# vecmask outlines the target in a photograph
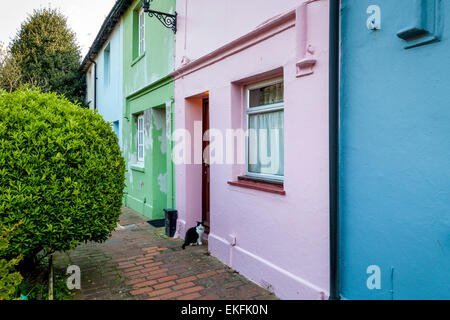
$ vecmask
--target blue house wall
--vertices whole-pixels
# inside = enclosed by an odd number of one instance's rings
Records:
[[[99,53],[96,60],[97,66],[97,108],[99,113],[103,116],[105,120],[112,123],[113,129],[118,135],[120,145],[122,148],[122,134],[123,90],[123,24],[119,23],[112,34]]]
[[[340,115],[341,126],[340,139],[340,291],[343,299],[450,299],[450,61],[450,1],[428,0],[342,0],[341,96]]]

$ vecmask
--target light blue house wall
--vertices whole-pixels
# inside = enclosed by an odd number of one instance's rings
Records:
[[[120,146],[122,147],[122,131],[123,93],[123,24],[119,22],[97,56],[95,60],[97,64],[97,108],[99,113],[103,116],[105,120],[112,123],[114,131],[118,134]],[[88,78],[88,91],[89,99],[93,101],[93,70],[94,66],[92,64]]]
[[[340,145],[340,287],[342,298],[353,299],[450,299],[450,5],[450,1],[426,0],[342,0],[341,130]],[[373,11],[368,9],[370,5],[378,5],[381,11],[381,30],[369,30],[366,23]],[[367,273],[367,268],[374,265],[381,270],[380,289],[368,289],[367,281],[372,272]],[[426,44],[436,37],[442,41]]]

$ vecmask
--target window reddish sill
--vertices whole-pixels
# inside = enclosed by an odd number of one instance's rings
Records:
[[[228,184],[233,186],[250,189],[281,195],[286,195],[286,193],[284,189],[283,184],[279,184],[265,181],[255,180],[250,179],[252,178],[246,177],[238,177],[238,181],[229,181]]]

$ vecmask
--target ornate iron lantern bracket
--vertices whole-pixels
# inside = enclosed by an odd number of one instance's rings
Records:
[[[147,1],[149,0],[144,0],[143,2],[143,6],[144,12],[149,14],[149,17],[154,17],[154,16],[167,28],[172,29],[172,30],[175,34],[177,30],[177,15],[176,11],[175,14],[170,14],[158,11],[152,10],[150,8],[150,2],[154,1],[153,0]]]

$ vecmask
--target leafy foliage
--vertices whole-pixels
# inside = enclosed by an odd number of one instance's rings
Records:
[[[23,274],[23,280],[18,289],[20,293],[27,297],[28,300],[48,300],[48,291],[49,269],[49,261],[48,257],[39,261],[39,262],[31,272]],[[54,275],[53,283],[54,293],[54,300],[72,300],[74,296],[74,292],[68,288],[66,283],[67,279],[67,275],[64,270],[54,268]]]
[[[80,102],[84,101],[85,91],[85,82],[84,77],[79,70],[81,57],[79,48],[77,44],[75,35],[68,27],[66,17],[56,9],[44,8],[33,12],[21,26],[11,44],[11,50],[12,58],[19,64],[22,76],[22,83],[27,83],[40,88],[44,91],[53,91],[64,95],[73,102]]]
[[[42,250],[46,253],[69,250],[84,241],[105,241],[118,223],[123,196],[125,164],[118,144],[118,140],[109,123],[105,122],[101,116],[72,103],[62,96],[52,93],[43,93],[36,89],[23,89],[10,93],[0,92],[0,224],[11,226],[23,221],[22,226],[15,233],[3,255],[9,257],[23,254],[27,257],[33,257]]]
[[[18,257],[10,260],[0,259],[0,300],[8,300],[14,298],[18,287],[22,281],[22,277],[19,273],[14,271],[14,267],[19,263],[22,257],[20,254]],[[10,236],[14,228],[7,230],[4,225],[0,225],[0,254],[8,248]]]
[[[54,295],[53,300],[72,300],[73,298],[74,292],[69,289],[66,284],[66,276],[59,274],[55,274],[54,285]],[[30,300],[48,300],[48,278],[46,282],[40,283],[34,285],[28,292],[27,298]]]
[[[4,47],[3,43],[0,42],[0,87],[9,92],[17,89],[22,83],[22,75],[20,67],[17,60],[11,54],[10,50]]]

